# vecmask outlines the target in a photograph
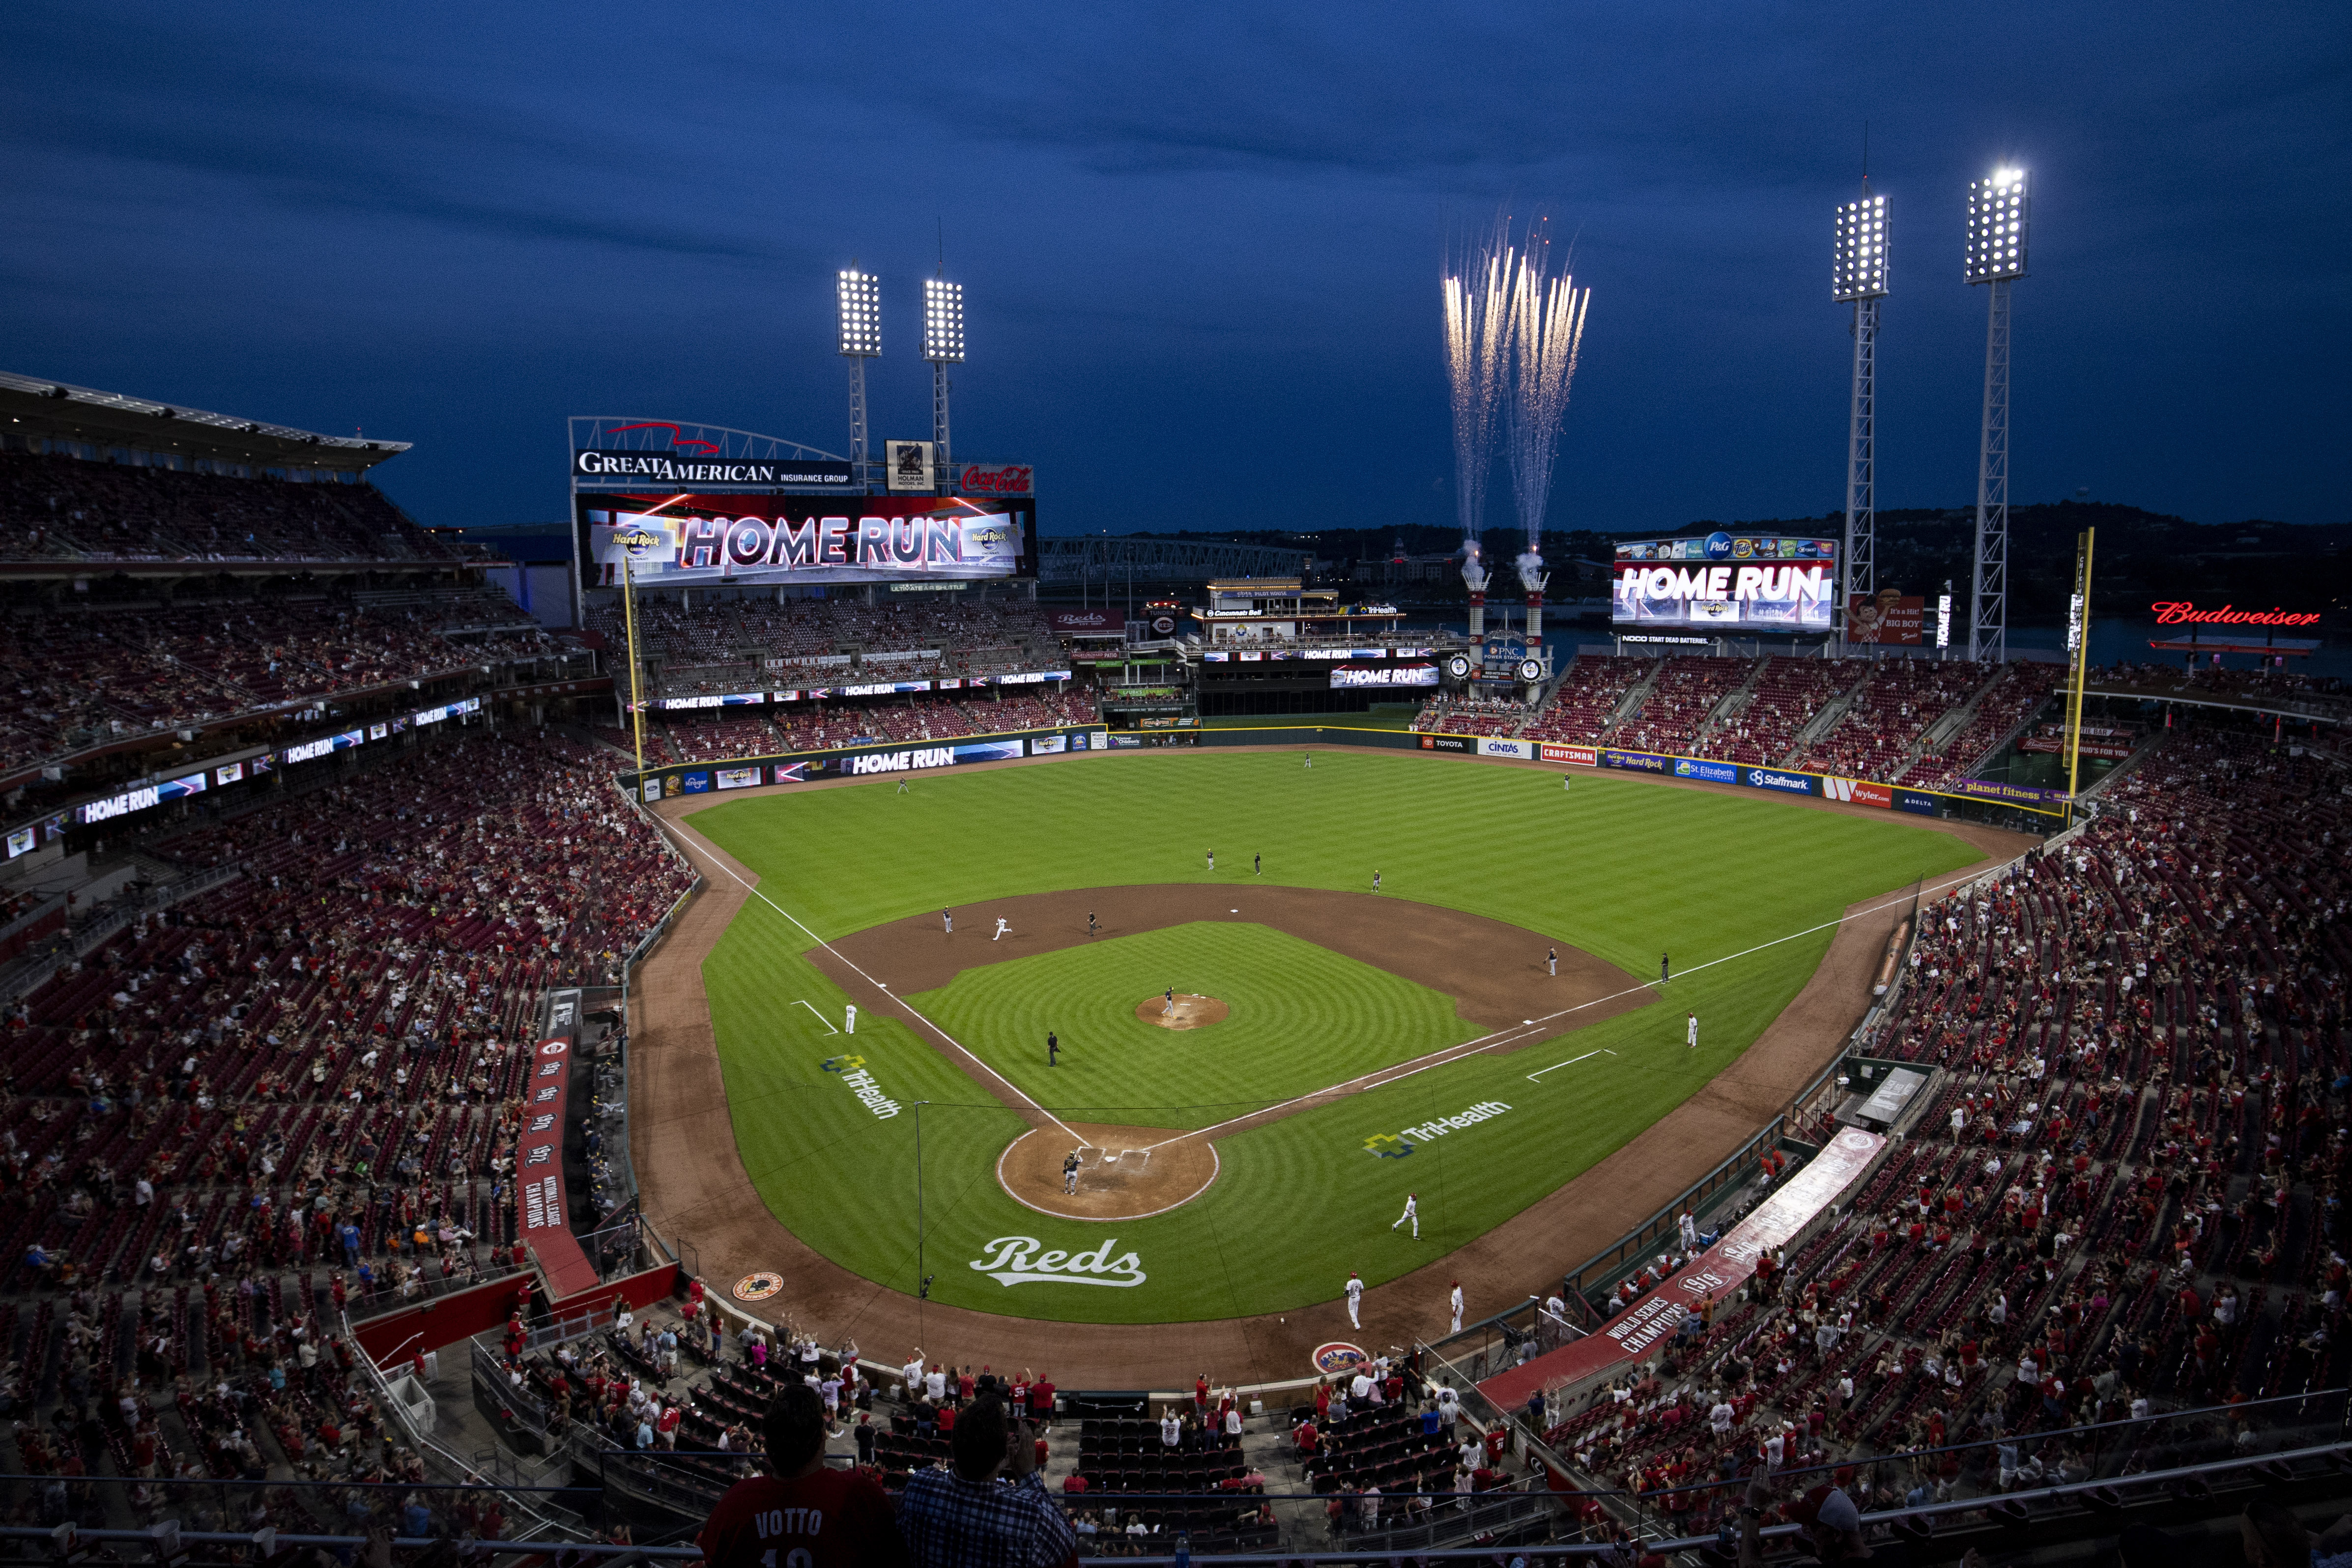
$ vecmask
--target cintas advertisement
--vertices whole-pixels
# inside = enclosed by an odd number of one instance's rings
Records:
[[[625,564],[638,588],[974,580],[1034,577],[1037,553],[1034,501],[993,497],[836,497],[772,494],[694,495],[604,492],[575,497],[576,549],[585,588],[619,587]]]

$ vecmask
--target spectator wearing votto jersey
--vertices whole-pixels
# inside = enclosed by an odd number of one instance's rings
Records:
[[[775,1568],[782,1563],[828,1568],[873,1563],[899,1568],[909,1561],[887,1494],[874,1478],[865,1472],[825,1469],[826,1418],[817,1390],[795,1382],[779,1390],[767,1413],[763,1429],[769,1474],[737,1483],[720,1498],[698,1541],[709,1568]]]

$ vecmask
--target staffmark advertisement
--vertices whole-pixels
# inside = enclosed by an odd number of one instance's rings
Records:
[[[1741,780],[1752,788],[1780,792],[1811,796],[1814,792],[1814,779],[1809,775],[1784,772],[1775,769],[1760,768],[1740,768]]]

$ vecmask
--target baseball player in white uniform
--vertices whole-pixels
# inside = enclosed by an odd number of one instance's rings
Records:
[[[942,915],[945,935],[951,936],[953,928],[952,912],[943,910]]]
[[[1458,1280],[1452,1282],[1450,1294],[1451,1333],[1461,1333],[1465,1303],[1464,1292]]]
[[[997,917],[995,924],[995,928],[992,940],[998,940],[1009,931],[1009,922],[1003,917]]]
[[[848,1003],[845,1008],[845,1034],[854,1036],[856,1028],[857,1009],[856,1003]]]
[[[1409,1193],[1402,1214],[1397,1221],[1391,1223],[1391,1231],[1410,1221],[1412,1228],[1412,1237],[1417,1239],[1418,1230],[1417,1195]]]
[[[1698,1024],[1695,1011],[1688,1015],[1686,1036],[1687,1048],[1696,1051],[1698,1041]]]
[[[1351,1328],[1360,1329],[1360,1309],[1363,1290],[1363,1285],[1358,1273],[1351,1271],[1346,1285],[1345,1291]]]

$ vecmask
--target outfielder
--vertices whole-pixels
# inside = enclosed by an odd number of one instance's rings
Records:
[[[1409,1193],[1402,1214],[1397,1221],[1391,1223],[1391,1231],[1410,1221],[1412,1228],[1412,1236],[1417,1240],[1418,1235],[1417,1195]]]
[[[1213,873],[1214,869],[1214,857],[1213,849],[1210,849],[1207,852],[1206,856],[1208,871]]]
[[[1695,1011],[1688,1015],[1686,1037],[1687,1049],[1696,1051],[1698,1041],[1698,1025]]]
[[[1372,879],[1372,891],[1378,893],[1381,889],[1381,873],[1376,868]]]
[[[1363,1287],[1360,1275],[1352,1270],[1346,1284],[1345,1291],[1351,1328],[1360,1329],[1360,1311]]]
[[[1456,1279],[1452,1282],[1450,1297],[1451,1324],[1451,1333],[1459,1333],[1462,1330],[1465,1302],[1464,1293],[1459,1282]]]
[[[898,782],[897,793],[906,793],[908,789],[908,782],[905,778],[901,778]]]
[[[1009,931],[1009,922],[1003,917],[996,917],[995,928],[992,940],[998,940]]]
[[[1661,959],[1661,984],[1667,983],[1670,978],[1670,966],[1667,953],[1662,951]]]
[[[1312,766],[1312,752],[1305,754],[1305,769],[1311,770]]]
[[[1563,774],[1563,788],[1564,793],[1570,791],[1572,786],[1572,780],[1570,777]]]

